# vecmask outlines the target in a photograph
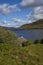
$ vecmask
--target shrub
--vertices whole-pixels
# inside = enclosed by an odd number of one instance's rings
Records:
[[[39,40],[35,40],[34,43],[35,44],[39,43]]]
[[[30,45],[34,42],[31,41],[26,41],[22,43],[22,47]]]
[[[40,43],[43,44],[43,39],[41,39]]]

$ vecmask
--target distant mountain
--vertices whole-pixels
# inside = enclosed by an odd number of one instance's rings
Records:
[[[3,27],[5,29],[13,31],[13,30],[22,29],[43,29],[43,19],[41,19],[39,20],[29,24],[25,24],[20,27],[17,28],[13,27],[6,27],[0,26],[1,27]]]
[[[17,28],[13,27],[6,27],[0,26],[3,27],[5,29],[9,30],[13,30]]]
[[[21,29],[42,29],[43,27],[43,19],[41,19],[37,21],[29,24],[22,25],[20,28]]]

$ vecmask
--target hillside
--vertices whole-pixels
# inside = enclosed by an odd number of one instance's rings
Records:
[[[6,30],[2,27],[0,27],[0,43],[12,43],[10,42],[14,43],[15,41],[16,39],[17,41],[17,37],[16,34],[15,34],[12,32],[8,30]]]
[[[20,29],[42,29],[43,27],[43,19],[41,19],[37,21],[29,24],[26,24],[20,27]]]
[[[43,39],[32,41],[28,41],[22,42],[22,48],[18,43],[20,42],[17,41],[18,39],[16,35],[17,34],[15,34],[8,30],[6,30],[1,27],[0,28],[0,65],[43,65]],[[19,38],[19,40],[20,40],[20,39]]]

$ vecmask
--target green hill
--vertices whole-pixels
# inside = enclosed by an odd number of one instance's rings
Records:
[[[16,40],[18,40],[16,35],[10,31],[8,30],[6,30],[1,27],[0,28],[0,65],[43,65],[43,39],[39,40],[35,40],[34,42],[32,41],[26,41],[22,43],[22,47],[17,44],[20,43]]]
[[[26,24],[20,27],[20,29],[43,29],[43,19],[41,19],[37,21],[29,24]]]
[[[17,41],[17,37],[16,34],[8,30],[6,30],[2,27],[0,27],[0,43],[15,43]]]

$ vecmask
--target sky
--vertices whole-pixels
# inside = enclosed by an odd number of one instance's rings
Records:
[[[14,27],[18,27],[22,25],[31,23],[39,19],[43,19],[43,0],[0,0],[0,26]]]

